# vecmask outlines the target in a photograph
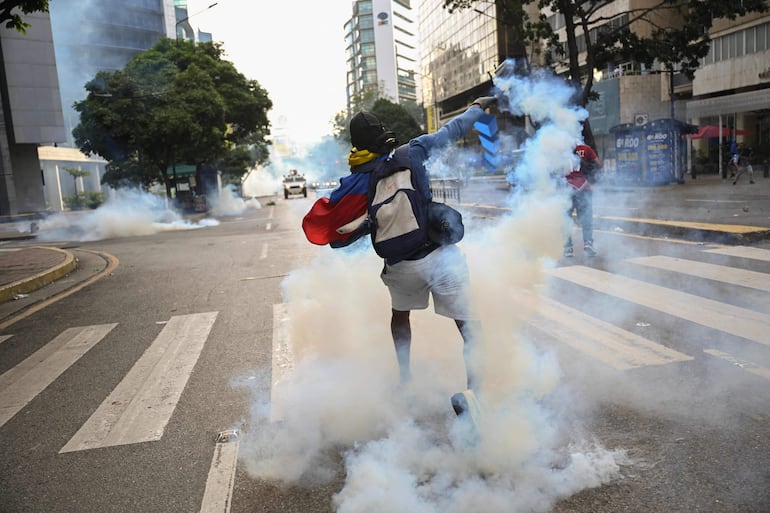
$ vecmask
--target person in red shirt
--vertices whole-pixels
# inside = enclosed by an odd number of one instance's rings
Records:
[[[593,179],[593,175],[601,165],[597,154],[590,146],[583,144],[578,144],[575,149],[575,153],[580,157],[580,165],[577,169],[573,169],[565,178],[571,189],[571,202],[567,216],[572,217],[573,211],[576,212],[577,220],[581,227],[584,246],[584,255],[591,257],[596,256],[597,253],[593,245],[593,231],[592,220],[593,216],[592,205],[592,193],[590,183]],[[568,235],[564,248],[564,257],[570,257],[574,255],[572,236]]]

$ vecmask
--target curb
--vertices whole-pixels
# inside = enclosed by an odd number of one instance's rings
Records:
[[[68,251],[57,248],[49,247],[37,247],[40,248],[58,252],[65,255],[65,261],[57,266],[27,278],[11,283],[0,288],[0,303],[11,300],[15,295],[20,294],[33,292],[45,286],[74,271],[77,267],[78,263],[73,254]]]
[[[646,236],[668,236],[695,242],[706,242],[724,244],[742,244],[761,241],[770,239],[770,228],[752,226],[719,224],[683,221],[644,219],[628,218],[608,216],[594,216],[594,228],[607,231],[614,231],[619,229],[625,232]]]
[[[621,231],[638,235],[658,237],[674,237],[689,241],[728,244],[742,244],[770,240],[770,228],[754,226],[723,224],[668,220],[642,219],[608,216],[594,216],[594,229],[606,231]],[[488,205],[481,205],[459,204],[461,210],[475,216],[493,218],[499,217],[511,212],[511,208]]]

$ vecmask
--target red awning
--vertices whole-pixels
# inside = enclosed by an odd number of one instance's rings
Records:
[[[697,133],[692,135],[692,139],[709,138],[716,138],[720,136],[720,127],[713,125],[707,125],[703,126],[700,126]],[[731,138],[735,135],[749,135],[753,133],[752,131],[739,129],[738,130],[734,130],[727,127],[721,127],[721,135],[723,139],[727,139]]]

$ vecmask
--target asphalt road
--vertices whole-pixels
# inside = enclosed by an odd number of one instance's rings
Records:
[[[765,513],[770,511],[770,401],[766,391],[770,370],[768,242],[731,252],[733,247],[640,237],[612,230],[596,232],[600,257],[563,259],[548,208],[532,205],[525,219],[467,218],[465,248],[486,327],[484,349],[477,357],[486,379],[481,395],[487,408],[482,439],[474,445],[450,409],[447,397],[462,385],[459,339],[450,321],[419,311],[414,317],[413,387],[397,389],[388,326],[388,299],[378,277],[380,263],[367,252],[334,252],[307,244],[298,226],[313,197],[284,200],[220,220],[220,225],[90,242],[50,242],[73,251],[100,251],[115,256],[120,263],[108,276],[0,330],[0,512],[354,512],[387,511],[722,512]]]

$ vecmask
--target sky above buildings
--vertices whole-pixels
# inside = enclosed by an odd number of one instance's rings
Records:
[[[224,43],[225,57],[247,78],[256,80],[267,90],[274,105],[270,115],[273,126],[284,125],[279,118],[284,116],[289,137],[300,143],[310,144],[331,132],[331,121],[336,113],[345,109],[345,62],[344,23],[351,16],[352,0],[218,0],[212,8],[213,0],[187,0],[191,26],[212,34],[213,40]]]

